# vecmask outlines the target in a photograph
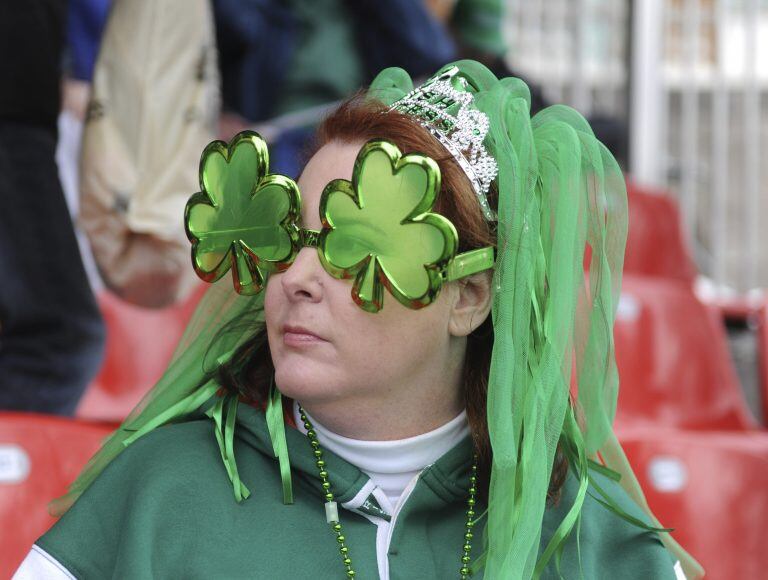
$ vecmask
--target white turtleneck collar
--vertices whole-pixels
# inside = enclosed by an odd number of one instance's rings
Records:
[[[352,439],[333,433],[306,413],[315,430],[319,441],[322,447],[331,451],[343,459],[356,466],[370,477],[374,484],[381,488],[394,508],[403,492],[412,479],[465,438],[470,432],[466,411],[462,411],[459,415],[447,423],[436,429],[420,435],[399,440],[381,441],[369,441]],[[294,403],[294,416],[297,427],[302,433],[306,433],[300,415],[298,403]]]

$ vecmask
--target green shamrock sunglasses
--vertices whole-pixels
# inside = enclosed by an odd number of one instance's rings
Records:
[[[190,198],[185,209],[185,230],[192,244],[192,263],[198,276],[208,282],[216,282],[231,268],[236,292],[252,296],[263,290],[267,274],[287,270],[302,247],[317,247],[320,263],[330,275],[340,279],[354,279],[352,298],[364,310],[375,313],[382,308],[384,287],[402,304],[416,310],[435,301],[444,282],[455,280],[492,268],[494,264],[494,251],[491,246],[456,255],[459,235],[452,223],[444,216],[431,212],[440,189],[440,172],[435,160],[420,154],[403,155],[396,145],[382,140],[371,140],[361,148],[354,165],[352,181],[336,178],[323,189],[319,209],[322,226],[320,231],[301,228],[298,224],[301,214],[300,192],[295,182],[286,176],[268,173],[268,151],[265,141],[256,133],[244,130],[228,143],[213,141],[203,151],[199,170],[201,189]]]

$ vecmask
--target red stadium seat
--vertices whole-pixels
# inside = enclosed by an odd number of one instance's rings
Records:
[[[757,318],[758,346],[758,357],[760,378],[762,402],[762,409],[764,422],[768,423],[768,302],[760,310]]]
[[[629,226],[624,266],[624,272],[629,274],[676,279],[692,284],[697,274],[697,268],[693,260],[682,225],[677,202],[664,192],[640,187],[628,181],[627,186],[629,213]]]
[[[731,360],[724,328],[717,312],[701,303],[687,284],[672,280],[625,276],[615,326],[616,355],[620,379],[620,392],[616,419],[618,425],[643,423],[693,429],[716,429],[739,430],[757,428],[756,424],[747,407]]]
[[[768,534],[768,433],[687,432],[654,428],[619,432],[619,437],[646,495],[650,506],[663,525],[675,529],[673,536],[705,567],[707,580],[721,580],[763,578],[768,567],[768,550],[765,545]]]
[[[107,328],[106,352],[103,366],[93,383],[87,388],[76,414],[82,418],[115,421],[121,421],[156,382],[167,366],[189,320],[206,287],[201,285],[188,299],[178,305],[162,309],[147,309],[128,304],[106,291],[99,296],[99,303]]]
[[[10,578],[33,544],[56,520],[47,513],[47,503],[65,493],[69,485],[113,428],[106,424],[97,424],[50,416],[19,413],[0,413],[0,523],[0,578]]]

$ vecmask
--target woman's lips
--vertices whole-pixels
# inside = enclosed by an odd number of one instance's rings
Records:
[[[299,326],[289,325],[284,326],[283,341],[286,346],[300,347],[313,345],[327,341],[309,330]]]

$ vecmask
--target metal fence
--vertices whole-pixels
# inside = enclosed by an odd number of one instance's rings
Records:
[[[586,115],[596,112],[625,117],[628,80],[626,61],[626,47],[629,10],[627,1],[618,0],[507,0],[506,34],[510,49],[508,58],[512,67],[526,78],[542,86],[547,97],[556,102],[566,102]]]
[[[716,288],[741,292],[768,285],[768,228],[761,223],[768,214],[768,24],[768,0],[508,0],[507,22],[510,65],[529,79],[541,85],[550,99],[571,104],[585,114],[603,113],[630,120],[630,172],[637,182],[665,188],[678,198],[700,271],[714,281]]]

